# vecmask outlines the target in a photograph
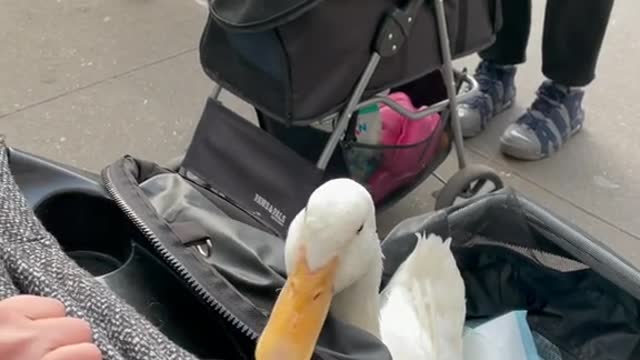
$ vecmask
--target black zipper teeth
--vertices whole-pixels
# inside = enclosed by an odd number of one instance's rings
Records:
[[[162,259],[178,273],[180,277],[186,281],[189,286],[228,322],[253,340],[258,339],[258,334],[250,328],[228,310],[218,301],[209,294],[206,290],[188,271],[162,244],[158,238],[153,232],[138,216],[124,200],[117,191],[110,178],[107,170],[103,174],[103,179],[105,184],[105,188],[117,205],[136,226],[150,242]]]
[[[518,252],[522,255],[532,258],[526,254],[526,252],[531,252],[535,253],[552,258],[556,258],[563,261],[568,261],[572,263],[575,263],[576,267],[585,268],[591,268],[587,265],[578,260],[576,260],[544,251],[524,246],[511,244],[509,243],[499,244],[487,242],[482,242],[483,245],[496,246],[513,250]],[[564,271],[561,269],[559,269],[551,268],[562,272]],[[519,252],[518,250],[525,252],[524,254]],[[545,264],[541,264],[547,267],[551,267]],[[568,270],[571,272],[576,270]],[[578,266],[582,264],[582,267]]]

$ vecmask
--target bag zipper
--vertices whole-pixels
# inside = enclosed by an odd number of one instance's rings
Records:
[[[565,273],[590,269],[590,267],[580,261],[569,258],[529,247],[507,243],[495,243],[481,240],[476,244],[481,245],[506,249],[513,251],[532,260],[549,269],[556,271]],[[535,256],[540,255],[566,262],[571,264],[571,268],[566,270],[557,268],[550,264],[545,263]],[[533,253],[533,257],[529,255]]]
[[[170,252],[164,247],[159,239],[154,233],[131,208],[119,193],[113,184],[108,171],[104,171],[102,176],[105,187],[107,191],[116,204],[143,234],[163,260],[167,264],[187,283],[189,287],[228,322],[252,340],[257,340],[258,334],[229,311],[225,306],[209,294],[206,290]]]

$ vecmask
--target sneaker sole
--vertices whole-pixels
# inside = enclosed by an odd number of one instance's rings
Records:
[[[548,158],[557,152],[553,147],[550,150],[547,154],[543,154],[541,151],[536,154],[524,151],[519,148],[511,146],[510,144],[501,141],[500,149],[502,153],[508,156],[517,160],[532,161],[537,161],[542,160]],[[559,150],[575,135],[583,128],[583,125],[580,125],[573,130],[569,135],[565,141],[560,145]]]

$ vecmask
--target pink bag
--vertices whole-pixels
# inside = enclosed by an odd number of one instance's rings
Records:
[[[381,146],[385,147],[383,151],[382,160],[377,169],[368,180],[369,188],[376,203],[394,191],[411,182],[419,175],[432,160],[436,152],[437,146],[432,146],[433,142],[428,140],[432,137],[440,124],[441,118],[437,113],[418,120],[411,120],[385,105],[381,105],[380,112],[382,123]],[[418,111],[407,94],[400,92],[389,95],[390,98],[411,111]],[[419,109],[424,110],[426,106]]]

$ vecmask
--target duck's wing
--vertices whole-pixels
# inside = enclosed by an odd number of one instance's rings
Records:
[[[466,312],[464,283],[450,249],[450,240],[444,242],[437,236],[431,235],[427,238],[421,234],[415,234],[419,237],[416,248],[400,267],[387,286],[382,294],[380,318],[382,339],[389,348],[395,360],[421,359],[432,360],[461,360],[463,356],[462,339]]]

